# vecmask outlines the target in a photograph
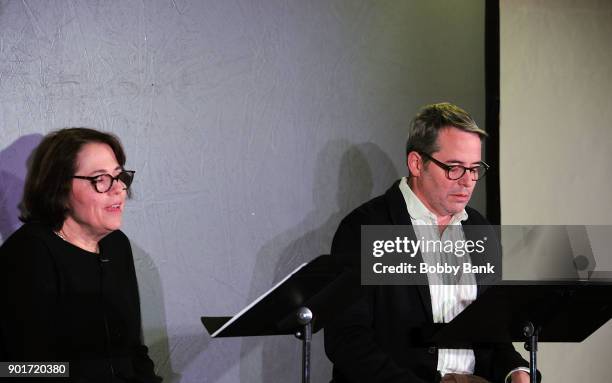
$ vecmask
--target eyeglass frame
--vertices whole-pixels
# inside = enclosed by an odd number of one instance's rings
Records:
[[[113,176],[107,173],[94,176],[82,176],[74,175],[70,178],[78,179],[82,179],[90,181],[95,191],[101,194],[109,192],[112,188],[115,182],[121,181],[125,186],[124,190],[128,190],[131,185],[134,177],[135,171],[131,170],[122,170],[117,176]],[[97,183],[100,182],[98,178],[104,176],[109,176],[111,179],[111,181],[108,189],[104,191],[99,191],[97,187]],[[132,182],[128,185],[118,178],[124,173],[131,174]]]
[[[416,152],[425,157],[441,168],[446,171],[446,177],[450,180],[459,180],[465,175],[468,170],[471,172],[472,176],[471,180],[476,182],[480,180],[485,177],[491,166],[483,161],[479,161],[479,164],[485,168],[484,173],[481,177],[474,179],[474,175],[479,173],[477,169],[481,166],[467,167],[458,164],[454,165],[450,165],[440,161],[428,154],[423,152]],[[450,173],[451,169],[458,167],[463,169],[462,175],[457,178],[450,178]]]

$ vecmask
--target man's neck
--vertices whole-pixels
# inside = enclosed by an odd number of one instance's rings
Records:
[[[452,216],[441,217],[437,216],[438,227],[440,235],[442,234],[450,222],[452,218]]]
[[[407,183],[409,187],[413,193],[429,212],[435,216],[438,225],[440,229],[440,233],[444,232],[445,227],[452,221],[453,215],[440,215],[430,206],[425,197],[421,192],[417,184],[415,183],[413,178],[409,177],[408,176]]]

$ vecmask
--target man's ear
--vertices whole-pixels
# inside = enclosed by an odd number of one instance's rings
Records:
[[[416,177],[420,176],[422,171],[423,171],[423,165],[422,158],[417,152],[413,151],[412,151],[408,154],[407,159],[407,166],[411,176],[416,176]]]

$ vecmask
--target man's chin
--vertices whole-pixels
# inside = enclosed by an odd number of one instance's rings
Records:
[[[467,201],[464,203],[454,203],[450,206],[449,207],[449,211],[451,215],[454,215],[459,213],[463,211],[467,205]]]

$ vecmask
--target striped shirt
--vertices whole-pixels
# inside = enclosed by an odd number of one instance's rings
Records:
[[[449,322],[475,300],[477,295],[477,285],[473,274],[463,274],[461,278],[471,278],[471,280],[462,280],[462,284],[439,284],[439,276],[434,274],[428,274],[429,288],[431,299],[433,319],[434,323],[445,323]],[[460,222],[467,219],[468,215],[465,209],[454,215],[448,225],[458,230],[446,230],[440,235],[437,224],[437,217],[430,211],[426,207],[412,191],[408,185],[406,176],[400,182],[399,187],[405,200],[407,208],[417,239],[449,241],[465,240],[465,236]],[[473,374],[475,366],[475,357],[472,349],[438,349],[437,369],[443,376],[448,373]],[[454,257],[444,258],[445,254],[438,252],[430,252],[422,258],[425,263],[433,264],[451,261]]]

